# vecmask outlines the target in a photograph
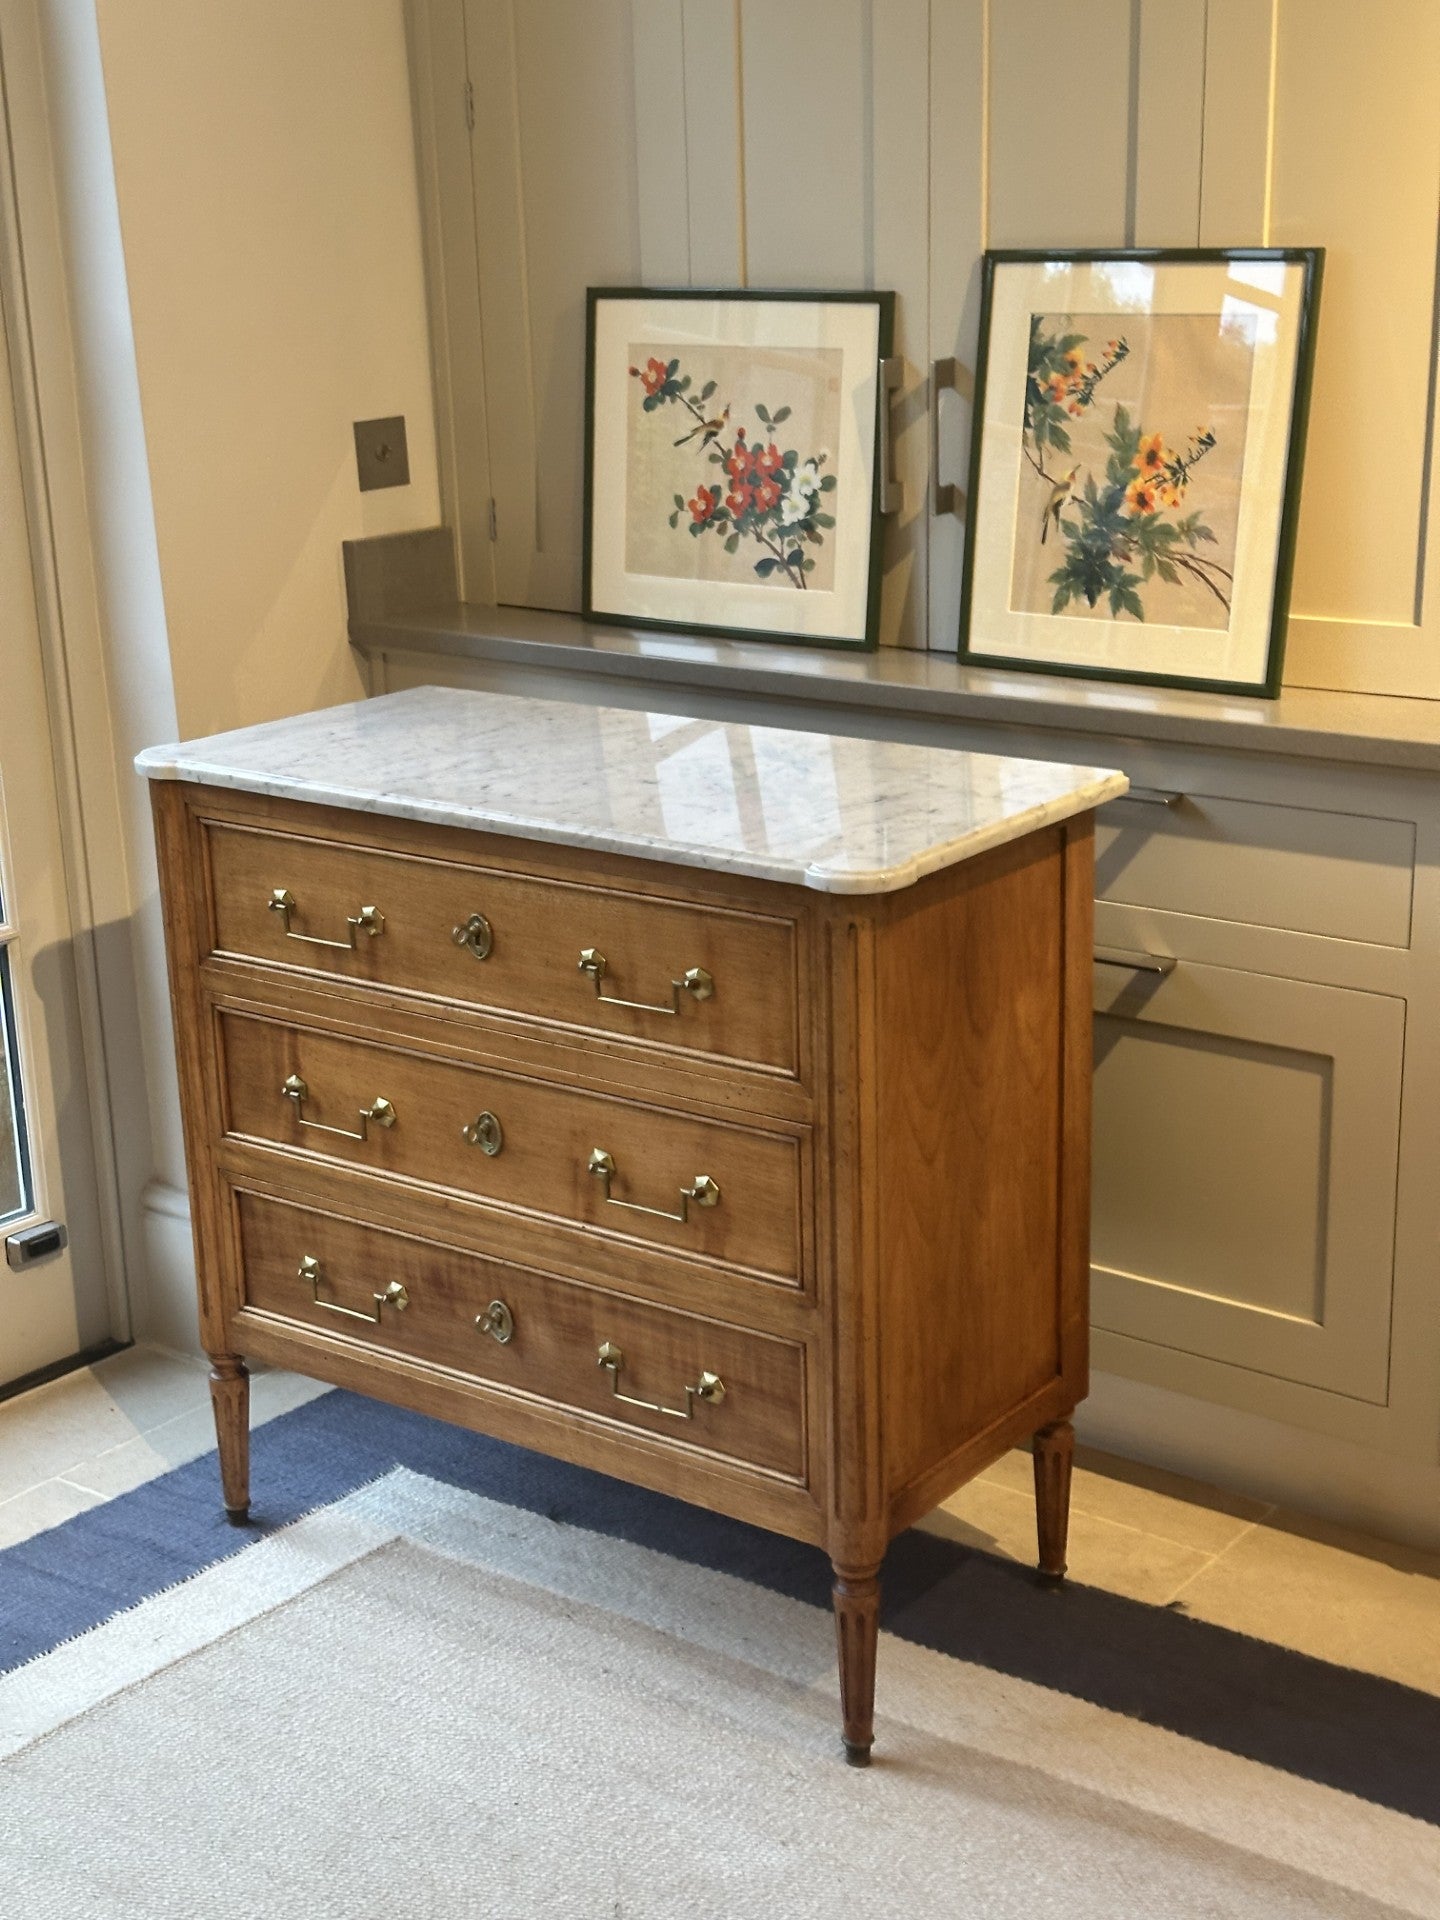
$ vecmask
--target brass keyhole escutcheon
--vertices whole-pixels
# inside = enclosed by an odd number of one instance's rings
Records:
[[[473,1121],[462,1126],[462,1136],[469,1145],[477,1147],[490,1158],[501,1153],[504,1142],[503,1130],[497,1115],[486,1109]]]
[[[505,1345],[513,1339],[515,1328],[514,1315],[503,1299],[492,1300],[483,1314],[476,1316],[475,1323],[478,1330],[491,1336],[498,1344]]]
[[[452,929],[452,941],[459,947],[469,951],[475,959],[482,961],[488,958],[493,948],[493,930],[491,924],[483,914],[477,912],[471,914],[464,923]]]

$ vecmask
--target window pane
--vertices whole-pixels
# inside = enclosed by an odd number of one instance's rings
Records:
[[[11,985],[9,949],[0,946],[0,1222],[29,1212],[31,1204],[28,1158]]]

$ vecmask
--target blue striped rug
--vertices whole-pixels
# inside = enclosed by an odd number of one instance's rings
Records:
[[[823,1609],[828,1607],[829,1565],[818,1551],[649,1492],[337,1390],[259,1428],[253,1437],[253,1528],[232,1529],[221,1516],[214,1456],[204,1457],[0,1554],[0,1674],[20,1667],[398,1468],[597,1535],[637,1545]],[[1440,1824],[1440,1700],[1419,1691],[1075,1583],[1058,1593],[1038,1589],[1026,1570],[916,1528],[893,1543],[884,1576],[884,1628],[900,1640],[1021,1680],[1427,1823]],[[881,1656],[877,1754],[885,1749],[885,1663]]]

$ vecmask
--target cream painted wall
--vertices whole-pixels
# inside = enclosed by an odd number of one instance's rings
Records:
[[[363,690],[347,645],[340,541],[435,523],[439,516],[429,351],[402,0],[246,0],[240,5],[194,4],[194,0],[98,0],[100,36],[179,727],[190,736],[356,697]],[[398,412],[407,416],[412,484],[361,496],[356,483],[351,422]]]

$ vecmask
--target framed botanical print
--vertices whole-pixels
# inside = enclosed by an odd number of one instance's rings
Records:
[[[587,617],[629,625],[861,648],[876,644],[880,578],[880,476],[884,470],[882,365],[892,349],[893,294],[591,289],[588,294],[583,611]]]
[[[1322,257],[1320,250],[1240,249],[1223,251],[991,252],[985,256],[960,633],[960,655],[973,663],[1274,697],[1279,691]]]

